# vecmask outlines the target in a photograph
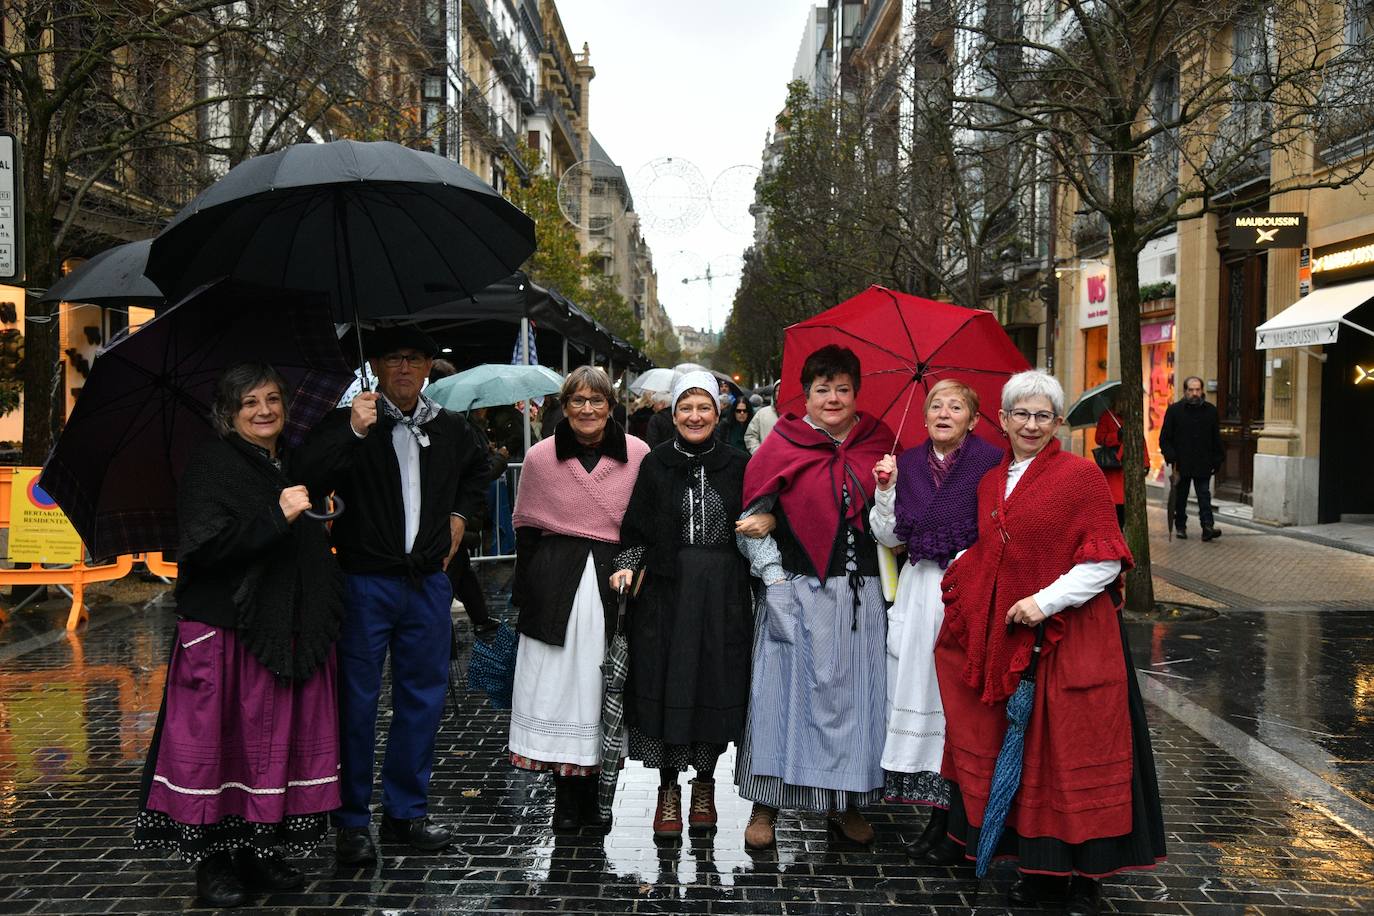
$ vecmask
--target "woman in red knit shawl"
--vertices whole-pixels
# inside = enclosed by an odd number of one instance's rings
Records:
[[[1122,573],[1133,561],[1118,526],[1106,481],[1096,464],[1061,450],[1055,433],[1063,419],[1063,390],[1052,376],[1033,369],[1013,376],[1004,387],[1000,419],[1012,447],[1002,463],[983,478],[978,493],[978,542],[950,566],[943,581],[947,616],[936,647],[936,666],[948,725],[942,774],[952,782],[948,839],[942,849],[950,860],[975,854],[996,759],[1006,730],[1006,703],[1030,661],[1037,628],[1045,630],[1035,698],[1026,736],[1022,778],[997,850],[998,856],[1017,859],[1021,875],[1009,893],[1012,905],[1025,906],[1064,892],[1064,876],[1070,876],[1066,913],[1082,916],[1099,912],[1099,878],[1122,870],[1151,868],[1165,853],[1162,818],[1149,735],[1120,617]]]

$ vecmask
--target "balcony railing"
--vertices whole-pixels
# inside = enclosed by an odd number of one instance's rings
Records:
[[[476,41],[485,47],[490,48],[494,36],[500,34],[485,0],[466,0],[465,7],[466,13],[463,17],[464,22],[468,27],[469,32]]]
[[[521,55],[510,39],[499,32],[494,33],[492,40],[493,46],[492,62],[497,71],[511,87],[513,93],[525,114],[533,113],[535,105],[534,81],[526,69]]]
[[[575,149],[580,149],[580,136],[574,127],[564,107],[564,100],[556,93],[545,90],[541,92],[539,108],[550,116],[564,133],[569,145]]]

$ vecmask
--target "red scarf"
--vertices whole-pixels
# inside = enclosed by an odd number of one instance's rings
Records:
[[[1104,477],[1095,464],[1061,450],[1058,440],[1051,440],[1029,465],[1008,499],[1004,497],[1011,453],[983,477],[978,494],[978,541],[947,571],[942,584],[946,609],[943,638],[952,637],[967,653],[961,679],[989,704],[1006,700],[1015,689],[1030,659],[1034,629],[1015,624],[1009,633],[1004,617],[1012,604],[1043,589],[1080,562],[1120,560],[1124,571],[1132,566],[1132,557],[1118,526]],[[1060,614],[1046,620],[1045,658],[1063,635],[1066,618]],[[1082,609],[1064,611],[1081,616],[1107,599],[1101,594]],[[1105,608],[1111,615],[1108,632],[1116,628],[1114,608]],[[1120,658],[1106,658],[1103,663],[1120,667]]]
[[[837,444],[831,436],[792,413],[779,420],[747,465],[744,484],[744,504],[748,506],[761,497],[776,494],[797,538],[823,581],[843,522],[863,530],[874,493],[873,465],[885,454],[890,453],[895,436],[882,421],[863,413],[843,441]],[[844,511],[843,488],[849,486],[850,501],[848,512]]]

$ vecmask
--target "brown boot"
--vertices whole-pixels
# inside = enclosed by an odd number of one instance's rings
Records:
[[[831,813],[828,818],[828,823],[832,834],[837,834],[854,843],[866,846],[871,844],[875,838],[875,833],[872,827],[857,810],[849,809],[840,814]]]
[[[680,786],[674,785],[659,788],[657,804],[653,822],[653,833],[656,838],[673,838],[680,837],[683,829]]]
[[[756,802],[752,808],[749,822],[744,833],[744,840],[746,848],[755,850],[770,849],[776,844],[775,827],[778,810]]]
[[[715,831],[717,824],[717,814],[714,802],[714,781],[705,781],[698,778],[691,781],[692,787],[690,808],[688,821],[691,831],[704,832]]]

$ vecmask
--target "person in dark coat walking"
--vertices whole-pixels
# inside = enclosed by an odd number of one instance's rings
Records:
[[[1210,480],[1223,463],[1224,451],[1220,435],[1218,410],[1214,405],[1206,401],[1201,377],[1191,376],[1184,381],[1184,398],[1168,407],[1162,425],[1159,443],[1164,459],[1169,465],[1175,496],[1170,510],[1173,527],[1179,539],[1186,539],[1188,491],[1191,485],[1197,496],[1199,521],[1202,528],[1202,540],[1208,541],[1220,536],[1221,532],[1214,526],[1213,511],[1210,494]]]
[[[428,336],[412,326],[374,331],[365,344],[379,392],[358,394],[352,410],[340,408],[324,418],[297,453],[301,475],[315,487],[337,491],[347,509],[332,525],[332,536],[345,577],[346,611],[338,646],[341,749],[341,805],[334,815],[337,860],[346,866],[375,862],[376,853],[369,830],[378,703],[384,664],[390,652],[393,712],[383,767],[382,838],[434,853],[450,845],[451,830],[429,822],[427,798],[437,732],[445,701],[452,636],[451,589],[445,570],[460,544],[469,518],[478,523],[489,473],[487,451],[462,416],[439,406],[420,391],[438,348]]]
[[[679,774],[690,766],[695,768],[688,822],[691,831],[714,831],[717,817],[714,801],[714,769],[727,744],[742,737],[749,696],[750,647],[753,623],[749,567],[734,545],[736,522],[740,512],[747,453],[714,436],[720,414],[712,375],[697,371],[685,373],[673,390],[674,439],[653,449],[643,461],[620,531],[622,546],[610,582],[612,589],[630,588],[638,572],[645,576],[629,608],[629,678],[625,689],[630,757],[660,771],[660,785],[653,823],[655,837],[674,838],[682,835],[683,823]]]

